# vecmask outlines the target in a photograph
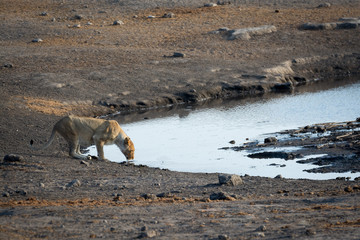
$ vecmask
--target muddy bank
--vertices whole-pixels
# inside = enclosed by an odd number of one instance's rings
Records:
[[[272,134],[273,136],[264,139],[264,142],[249,142],[241,146],[228,148],[237,151],[241,151],[246,150],[256,152],[247,156],[253,158],[263,158],[267,159],[278,158],[290,161],[295,161],[300,164],[311,164],[318,166],[305,171],[312,173],[321,173],[340,172],[338,173],[350,172],[355,173],[360,171],[360,134],[359,130],[360,124],[360,118],[355,121],[351,121],[338,123],[330,123],[316,124],[295,129]],[[310,155],[317,155],[322,154],[324,156],[299,160]],[[296,150],[290,151],[281,151],[285,147],[295,147]],[[265,150],[271,146],[271,152]]]

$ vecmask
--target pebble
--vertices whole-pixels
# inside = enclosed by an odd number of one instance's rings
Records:
[[[231,239],[228,235],[224,234],[220,234],[222,235],[218,235],[218,240],[230,240]]]
[[[79,163],[87,166],[91,165],[90,164],[90,163],[83,160]]]
[[[73,187],[77,187],[81,186],[81,184],[80,180],[76,179],[74,179],[74,180],[67,184],[66,187],[70,188]]]
[[[317,8],[330,8],[331,6],[331,4],[327,2],[325,3],[323,3],[317,6]]]
[[[148,18],[152,18],[151,19],[156,17],[152,15],[149,15]]]
[[[171,12],[165,14],[161,17],[164,18],[174,18],[175,16],[175,14]]]
[[[205,6],[203,7],[215,7],[218,5],[215,3],[208,3],[203,5]]]
[[[41,11],[40,16],[47,16],[49,14],[46,12],[42,12]]]
[[[280,174],[276,176],[275,175],[275,179],[282,179],[283,178],[281,174]]]
[[[13,68],[14,66],[14,65],[10,63],[7,63],[2,66],[4,68]]]
[[[185,54],[178,52],[174,52],[173,55],[174,58],[181,58],[185,57]]]
[[[227,193],[223,192],[219,192],[217,193],[212,193],[209,198],[211,199],[209,200],[234,200],[236,199]]]
[[[240,176],[238,175],[219,174],[218,177],[220,186],[221,185],[228,185],[235,186],[243,184],[243,182]]]
[[[264,139],[264,143],[276,143],[278,141],[277,138],[273,137],[269,137]]]
[[[78,14],[74,16],[74,19],[80,20],[84,18],[82,15]]]
[[[259,226],[256,230],[257,231],[266,231],[266,226],[264,225]]]
[[[43,42],[44,41],[40,38],[36,38],[32,40],[32,42],[37,43]]]
[[[4,162],[19,162],[24,161],[24,160],[23,156],[14,154],[7,154],[9,155],[5,155],[3,159]]]
[[[82,26],[79,24],[75,24],[74,23],[73,28],[80,28]]]
[[[235,140],[232,140],[228,142],[231,144],[235,144]]]
[[[7,192],[3,192],[2,195],[4,197],[10,197],[10,194]]]
[[[45,184],[43,183],[39,183],[39,185],[41,188],[45,188]]]
[[[113,23],[113,25],[122,25],[125,23],[120,20],[115,20]]]

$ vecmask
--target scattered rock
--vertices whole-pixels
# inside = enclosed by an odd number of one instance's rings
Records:
[[[232,140],[228,142],[231,144],[235,144],[235,140]]]
[[[331,4],[327,2],[325,3],[323,3],[317,6],[317,8],[330,8],[331,6]]]
[[[256,237],[265,237],[265,233],[261,232],[257,232],[253,235]]]
[[[158,197],[153,194],[150,194],[146,193],[144,194],[143,194],[140,196],[147,200],[156,200],[157,198]]]
[[[76,179],[74,179],[74,180],[67,184],[66,187],[68,188],[77,187],[81,186],[81,184],[80,180]]]
[[[157,18],[155,16],[151,15],[150,14],[147,18],[153,19],[151,18]]]
[[[39,183],[39,187],[44,188],[45,188],[45,184],[43,183]]]
[[[124,25],[124,22],[120,20],[115,20],[113,23],[113,25]]]
[[[276,143],[278,141],[277,138],[273,137],[269,137],[264,139],[264,143]]]
[[[84,18],[83,15],[77,14],[74,16],[74,19],[78,20],[82,20]]]
[[[175,16],[175,14],[171,12],[167,13],[166,13],[161,17],[164,18],[174,18]]]
[[[156,197],[162,198],[173,197],[173,195],[169,192],[162,192],[164,193],[157,194]]]
[[[223,192],[220,192],[216,193],[212,193],[210,196],[210,200],[228,200],[232,201],[236,199],[235,198],[227,193]]]
[[[178,52],[174,52],[172,56],[172,57],[177,58],[184,58],[185,56],[185,54]]]
[[[36,38],[32,40],[32,42],[37,43],[43,42],[44,41],[40,38]]]
[[[205,6],[203,7],[215,7],[218,5],[215,3],[208,3],[203,5]]]
[[[308,237],[309,236],[316,235],[316,231],[313,229],[307,229],[305,233]]]
[[[275,179],[282,179],[283,178],[281,174],[280,174],[276,176],[275,175]]]
[[[91,165],[90,164],[90,163],[83,160],[79,163],[87,166]]]
[[[264,25],[264,26],[248,28],[237,29],[228,31],[229,36],[228,37],[229,40],[233,40],[237,39],[248,40],[253,36],[261,35],[269,33],[276,32],[277,30],[275,26],[271,25]]]
[[[81,25],[79,24],[75,24],[71,27],[76,28],[81,28]]]
[[[4,64],[2,67],[5,68],[13,68],[14,67],[13,64],[9,63]]]
[[[3,159],[4,162],[19,162],[24,161],[24,160],[23,156],[14,154],[7,154],[9,155],[5,155]]]
[[[353,192],[354,191],[352,187],[350,186],[348,186],[344,188],[344,191],[347,192]]]
[[[240,176],[236,175],[219,174],[218,177],[220,186],[221,185],[228,185],[235,186],[243,184],[243,182]]]
[[[48,16],[48,13],[46,12],[42,12],[41,11],[40,16]]]
[[[218,240],[230,240],[231,239],[228,235],[224,234],[225,235],[218,235]]]
[[[137,237],[140,238],[151,238],[156,237],[157,233],[155,230],[148,230],[148,227],[145,226],[141,228],[141,234]]]
[[[10,193],[8,192],[3,192],[2,195],[4,197],[10,197]]]
[[[264,225],[259,226],[256,230],[257,231],[266,231],[266,226]]]
[[[287,83],[283,83],[275,84],[272,88],[272,90],[275,92],[292,92],[294,89],[294,87],[292,83],[290,82],[285,82]]]

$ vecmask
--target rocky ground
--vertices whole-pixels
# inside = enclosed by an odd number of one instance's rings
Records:
[[[5,159],[0,163],[0,239],[70,239],[111,238],[206,239],[297,238],[356,239],[359,234],[359,184],[354,180],[341,179],[322,181],[242,176],[242,182],[234,186],[219,183],[218,174],[204,174],[184,173],[119,163],[74,160],[67,156],[65,143],[61,140],[44,152],[32,152],[28,147],[30,139],[46,140],[52,126],[60,116],[71,114],[90,116],[134,111],[172,104],[198,103],[205,99],[221,99],[235,97],[245,97],[293,90],[297,86],[330,79],[342,79],[359,74],[360,54],[359,2],[334,0],[326,3],[316,0],[300,1],[270,0],[246,1],[236,0],[213,6],[203,7],[208,1],[147,1],[143,0],[121,1],[37,1],[15,0],[10,3],[0,4],[0,77],[1,83],[0,106],[0,157]],[[351,154],[358,154],[358,133],[354,130],[353,140],[349,136],[337,135],[312,145],[331,151],[347,151]],[[343,149],[333,138],[348,139]],[[15,157],[4,157],[15,153]]]

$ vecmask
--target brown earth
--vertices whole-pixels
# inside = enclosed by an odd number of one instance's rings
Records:
[[[360,17],[360,5],[358,1],[331,0],[331,7],[317,8],[321,1],[231,1],[231,4],[208,8],[202,7],[206,1],[185,0],[181,1],[37,1],[16,0],[0,3],[0,78],[1,82],[0,109],[0,158],[11,153],[22,156],[19,162],[1,162],[0,239],[68,239],[152,237],[162,239],[209,239],[296,238],[357,239],[360,233],[359,186],[356,181],[332,180],[323,181],[282,179],[242,176],[244,184],[236,186],[218,185],[218,174],[183,173],[126,164],[92,161],[84,164],[67,156],[65,143],[61,141],[43,152],[33,152],[27,147],[31,138],[45,140],[59,116],[70,114],[89,116],[189,102],[196,102],[211,98],[243,97],[281,91],[290,91],[299,84],[310,84],[315,80],[343,79],[349,76],[358,76],[360,63],[360,28],[313,31],[300,30],[300,25],[307,22],[336,22],[343,17]],[[249,40],[228,40],[225,35],[209,33],[222,27],[233,29],[262,26],[275,25],[277,32],[253,37]],[[224,200],[210,200],[210,195],[219,192],[226,196]],[[167,12],[175,13],[175,18],[160,18]],[[174,52],[184,53],[186,57],[172,58]],[[123,25],[111,25],[116,20],[124,21]],[[76,178],[80,186],[70,184]],[[43,42],[31,42],[40,37]]]

